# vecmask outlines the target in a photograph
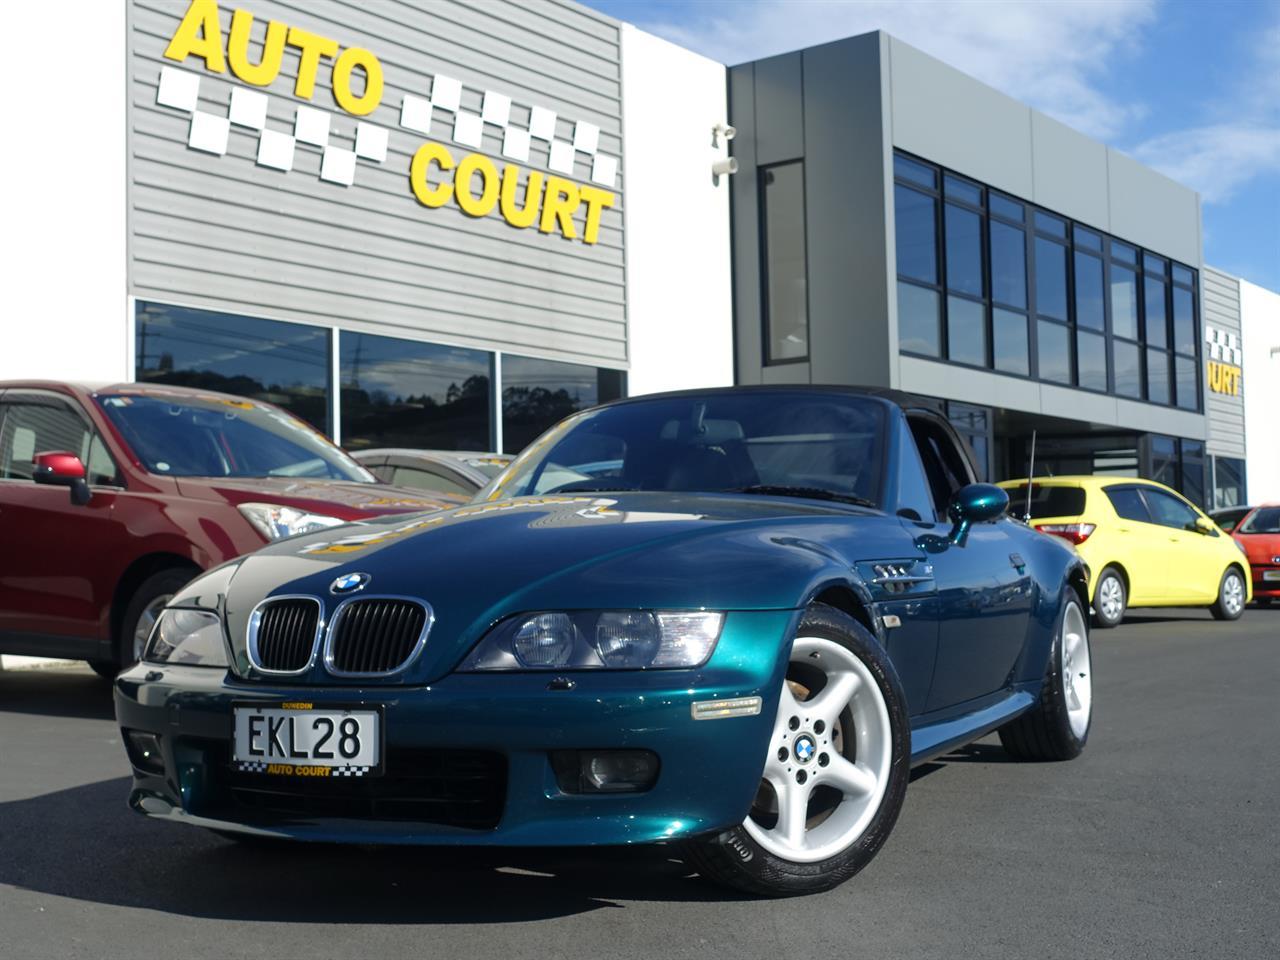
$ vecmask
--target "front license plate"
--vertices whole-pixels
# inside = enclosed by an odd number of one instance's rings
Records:
[[[233,707],[234,731],[233,766],[243,772],[299,777],[370,776],[380,773],[381,755],[381,713],[375,709],[332,707],[313,709],[310,704],[299,704],[295,707],[270,707],[239,705]]]
[[[1280,569],[1270,570],[1263,571],[1263,579],[1267,581],[1280,581]]]

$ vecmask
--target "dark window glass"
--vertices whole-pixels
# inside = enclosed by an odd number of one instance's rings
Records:
[[[1076,225],[1073,229],[1073,238],[1076,247],[1096,251],[1102,251],[1102,237],[1096,233]]]
[[[1139,346],[1121,341],[1113,341],[1113,353],[1115,384],[1115,391],[1118,395],[1140,399],[1142,395],[1142,387]]]
[[[476,488],[449,477],[426,470],[403,466],[391,467],[391,478],[390,482],[398,486],[428,491],[462,495],[469,498],[475,494]]]
[[[931,197],[916,190],[899,185],[895,189],[895,216],[897,269],[900,276],[936,283],[938,278],[936,255],[936,201]]]
[[[1028,321],[1025,315],[995,308],[993,312],[993,348],[995,369],[1005,372],[1024,375],[1029,375]]]
[[[1213,462],[1214,486],[1214,503],[1220,507],[1233,506],[1246,503],[1245,488],[1245,461],[1237,459],[1214,457]]]
[[[1166,287],[1164,283],[1148,275],[1144,281],[1145,333],[1146,341],[1149,346],[1167,348],[1168,344],[1167,314],[1165,297]]]
[[[1126,263],[1133,264],[1137,264],[1137,250],[1133,247],[1115,240],[1112,240],[1110,244],[1110,250],[1112,258]]]
[[[1105,330],[1103,263],[1101,259],[1077,251],[1074,256],[1075,273],[1076,317],[1078,325],[1100,331]]]
[[[1194,282],[1194,271],[1184,266],[1175,263],[1172,268],[1172,275],[1175,282],[1191,286]]]
[[[1147,399],[1153,403],[1169,404],[1171,400],[1169,374],[1169,355],[1165,352],[1153,349],[1147,349]]]
[[[502,360],[503,452],[516,453],[554,424],[573,413],[623,396],[625,389],[623,372],[582,365],[504,354]]]
[[[764,272],[763,276],[767,362],[801,359],[808,355],[808,318],[803,163],[793,162],[762,169],[760,194]]]
[[[1210,518],[1225,532],[1232,532],[1236,526],[1253,508],[1247,507],[1236,507],[1231,509],[1215,510],[1210,514]],[[1222,458],[1215,458],[1215,468],[1221,468]]]
[[[1197,342],[1195,331],[1193,304],[1193,294],[1191,290],[1175,286],[1172,291],[1172,296],[1174,331],[1174,347],[1178,352],[1191,355],[1195,355]]]
[[[982,198],[981,188],[975,184],[950,176],[945,176],[945,193],[947,197],[964,201],[975,206],[980,206]]]
[[[1144,252],[1143,257],[1143,265],[1146,272],[1158,275],[1162,277],[1166,277],[1168,272],[1168,261],[1163,258],[1154,255],[1148,252]]]
[[[483,351],[343,331],[340,346],[342,441],[347,448],[398,447],[484,450],[490,447],[490,354]]]
[[[1141,492],[1146,500],[1154,522],[1167,527],[1182,529],[1195,525],[1198,515],[1190,506],[1171,494],[1149,487],[1144,487]]]
[[[989,192],[988,202],[990,212],[1021,223],[1025,220],[1024,205],[994,192]]]
[[[1195,358],[1178,356],[1175,360],[1176,381],[1175,385],[1177,406],[1185,409],[1194,410],[1198,408],[1198,379],[1199,364]]]
[[[1037,209],[1034,214],[1034,223],[1036,231],[1049,234],[1055,237],[1066,238],[1066,222],[1058,217],[1048,214]]]
[[[935,291],[900,281],[898,287],[899,344],[902,350],[931,356],[941,356],[941,345],[939,315],[939,296]]]
[[[953,296],[948,298],[948,355],[950,360],[978,366],[986,366],[986,336],[985,309],[984,304]]]
[[[1206,477],[1205,445],[1201,442],[1183,439],[1181,443],[1182,465],[1182,484],[1180,490],[1186,498],[1202,508],[1206,505],[1205,495]]]
[[[983,295],[982,264],[981,217],[972,211],[947,203],[945,210],[946,271],[947,285],[950,290],[972,294],[979,297]]]
[[[1138,491],[1133,488],[1125,488],[1107,487],[1105,492],[1118,516],[1125,519],[1147,522],[1151,522],[1151,517],[1146,505]]]
[[[0,435],[0,478],[32,480],[34,459],[37,453],[68,452],[76,455],[88,465],[93,435],[86,421],[65,404],[51,399],[46,402],[30,402],[16,403],[0,408],[0,417],[3,421],[3,431]],[[101,478],[90,478],[91,482],[102,482]]]
[[[1280,507],[1260,507],[1251,514],[1238,531],[1242,534],[1280,534]],[[1231,461],[1232,464],[1241,465],[1241,461]],[[1221,469],[1222,460],[1218,460],[1218,465]]]
[[[1084,330],[1077,330],[1077,355],[1078,385],[1083,388],[1100,391],[1107,391],[1106,339],[1103,335],[1088,332]]]
[[[894,168],[895,176],[933,189],[937,188],[937,175],[934,169],[927,165],[900,155],[894,155]]]
[[[322,431],[329,427],[330,331],[324,328],[140,301],[137,306],[136,341],[136,378],[141,381],[203,388],[266,401],[285,408]]]
[[[1084,512],[1086,497],[1084,489],[1078,487],[1062,486],[1050,486],[1037,483],[1032,483],[1028,514],[1028,484],[1008,489],[1010,503],[1009,514],[1020,517],[1026,515],[1033,519],[1067,517],[1076,517]]]
[[[1149,479],[1173,488],[1178,487],[1177,476],[1177,457],[1176,440],[1170,437],[1155,435],[1150,436],[1151,472]]]
[[[1113,335],[1133,340],[1138,339],[1138,310],[1136,273],[1129,269],[1113,265],[1111,269],[1110,295]]]
[[[1039,375],[1041,379],[1070,384],[1071,372],[1069,337],[1069,330],[1066,326],[1041,319],[1038,325],[1038,341]]]
[[[992,293],[993,301],[1020,308],[1027,307],[1027,280],[1025,235],[1022,230],[993,220],[990,225]]]
[[[1037,237],[1035,243],[1035,270],[1036,310],[1039,314],[1066,321],[1067,317],[1067,294],[1066,247],[1052,241]]]

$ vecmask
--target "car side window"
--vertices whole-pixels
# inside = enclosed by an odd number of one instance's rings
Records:
[[[122,485],[117,467],[99,434],[95,433],[91,434],[88,446],[87,456],[83,457],[86,467],[87,479],[90,485]]]
[[[1148,505],[1154,522],[1172,528],[1185,529],[1190,525],[1194,525],[1198,519],[1198,515],[1194,509],[1176,497],[1163,491],[1154,489],[1143,489],[1142,494]]]
[[[8,404],[0,439],[0,478],[28,480],[33,479],[33,461],[37,453],[55,451],[67,451],[75,454],[83,460],[89,457],[91,442],[95,437],[86,422],[67,406],[56,400],[41,403],[25,402]]]
[[[429,471],[410,467],[395,466],[390,482],[396,485],[420,490],[456,494],[472,495],[474,491],[468,489],[451,479]]]
[[[939,519],[945,518],[947,509],[955,492],[970,482],[969,473],[958,450],[942,429],[923,417],[912,417],[909,421],[933,499],[935,514]]]
[[[1136,488],[1130,487],[1106,487],[1105,492],[1118,516],[1125,519],[1148,523],[1153,522],[1147,506]]]
[[[935,512],[930,488],[916,443],[907,425],[903,422],[900,427],[899,487],[898,492],[898,514],[912,520],[925,521]]]

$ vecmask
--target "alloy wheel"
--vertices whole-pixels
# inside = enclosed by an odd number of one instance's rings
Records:
[[[1087,631],[1083,615],[1079,606],[1073,603],[1069,605],[1064,619],[1060,646],[1062,661],[1061,670],[1069,723],[1073,734],[1082,739],[1089,727],[1092,703],[1092,682],[1091,659]]]
[[[1118,578],[1114,576],[1108,576],[1099,584],[1097,600],[1098,606],[1104,617],[1108,622],[1113,622],[1119,618],[1123,611],[1123,591],[1122,586]]]
[[[1232,572],[1227,575],[1223,585],[1223,607],[1233,617],[1240,613],[1243,608],[1245,592],[1243,581],[1238,574]]]

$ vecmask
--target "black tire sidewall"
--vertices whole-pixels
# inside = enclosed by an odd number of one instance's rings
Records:
[[[138,621],[148,605],[160,596],[175,594],[199,573],[196,569],[168,568],[150,575],[135,590],[121,620],[120,631],[115,647],[117,669],[123,669],[133,664],[133,637]]]
[[[1108,566],[1100,572],[1094,592],[1094,609],[1097,626],[1104,628],[1112,628],[1119,625],[1123,620],[1128,604],[1127,589],[1124,579],[1114,567]],[[1120,589],[1121,607],[1119,614],[1114,620],[1108,619],[1103,612],[1099,599],[1103,582],[1109,578],[1115,579]]]
[[[852,877],[871,861],[890,834],[903,804],[910,772],[910,725],[904,692],[888,655],[867,628],[849,616],[833,608],[818,605],[810,609],[802,619],[795,636],[817,636],[840,644],[858,656],[876,679],[889,716],[892,751],[889,779],[877,812],[862,834],[843,851],[822,861],[800,862],[785,860],[762,847],[741,824],[700,842],[709,856],[696,858],[703,869],[713,860],[717,880],[745,890],[770,896],[786,896],[826,890]]]

